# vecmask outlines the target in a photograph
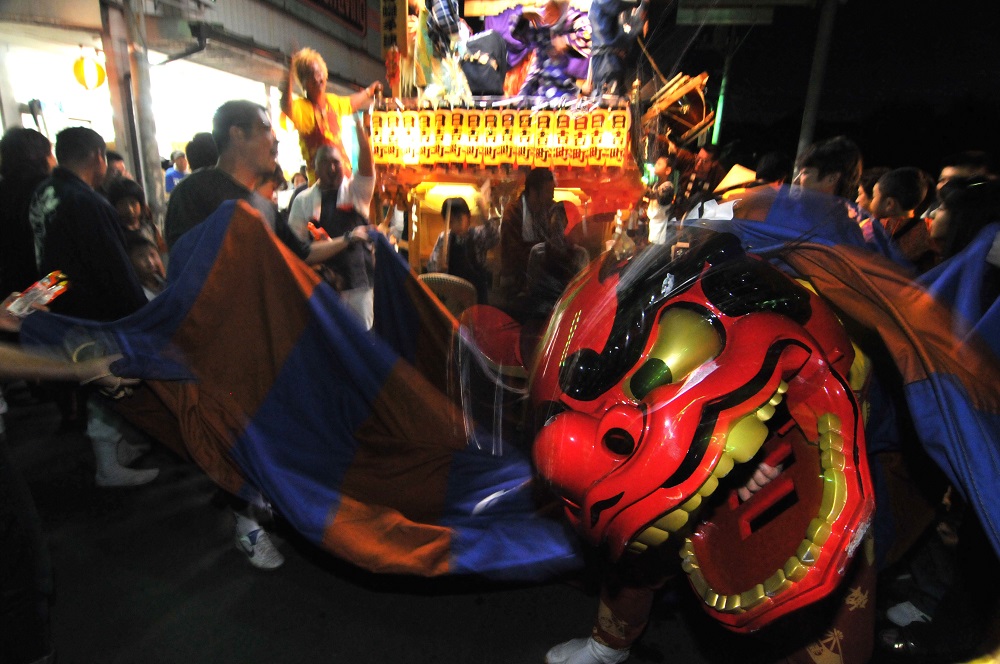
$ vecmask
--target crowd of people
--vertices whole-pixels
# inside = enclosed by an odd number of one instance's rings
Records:
[[[860,148],[846,137],[837,137],[811,145],[796,161],[793,169],[791,157],[778,152],[767,152],[758,159],[752,179],[738,179],[736,184],[719,189],[727,170],[719,161],[717,146],[704,146],[693,152],[676,146],[665,138],[661,138],[661,149],[654,163],[654,179],[645,193],[632,234],[644,242],[655,244],[683,233],[684,219],[693,208],[708,198],[731,201],[760,186],[778,187],[788,184],[844,199],[849,202],[844,214],[857,223],[870,246],[893,259],[916,275],[923,274],[960,250],[991,220],[988,213],[971,226],[956,227],[948,220],[946,199],[957,192],[984,186],[983,191],[992,192],[998,174],[992,157],[981,150],[962,151],[945,157],[937,176],[915,166],[884,166],[864,167]]]
[[[249,204],[293,255],[316,268],[367,330],[374,326],[373,291],[377,272],[371,243],[379,231],[403,254],[408,250],[411,207],[405,188],[394,190],[379,219],[371,220],[377,177],[363,113],[380,89],[378,82],[347,98],[326,93],[327,67],[317,53],[305,48],[294,57],[281,107],[298,129],[305,167],[283,209],[276,204],[276,190],[287,186],[276,160],[277,143],[266,109],[250,101],[230,100],[215,111],[211,131],[195,135],[184,151],[173,152],[165,177],[169,203],[162,230],[152,217],[143,190],[101,136],[86,127],[70,127],[58,133],[55,145],[34,129],[9,128],[0,143],[0,292],[17,294],[51,271],[67,274],[71,287],[50,305],[53,312],[110,322],[138,311],[165,288],[170,252],[227,200]],[[854,224],[871,248],[895,261],[915,277],[950,260],[1000,217],[1000,183],[993,160],[984,152],[961,152],[945,160],[937,177],[905,164],[863,168],[861,149],[847,138],[838,137],[812,145],[795,163],[778,153],[765,154],[756,165],[755,178],[723,191],[717,190],[725,174],[715,145],[692,151],[661,139],[652,182],[627,229],[636,247],[684,242],[702,202],[713,199],[735,200],[756,188],[790,186],[827,194],[840,202],[839,223]],[[522,322],[544,320],[571,280],[594,258],[572,235],[566,206],[555,203],[556,175],[545,167],[525,171],[523,192],[496,216],[486,191],[478,203],[482,218],[474,223],[469,201],[456,197],[445,199],[441,212],[446,228],[438,238],[425,269],[450,273],[471,282],[480,303],[497,305]],[[888,608],[888,619],[898,628],[933,621],[959,575],[955,561],[928,572],[926,560],[942,561],[927,551],[953,550],[957,531],[975,530],[974,517],[963,512],[954,490],[933,500],[942,512],[933,534],[924,537],[917,553],[899,560],[889,580],[905,588]],[[577,80],[588,77],[587,69],[573,70],[574,30],[580,26],[567,2],[551,1],[541,15],[515,18],[513,34],[540,53],[523,78],[521,94],[548,96],[581,93]],[[130,443],[128,426],[102,396],[76,392],[78,412],[64,411],[67,418],[84,416],[96,461],[97,486],[138,486],[155,480],[158,470],[129,468],[147,449]],[[91,358],[79,347],[71,363],[41,360],[4,344],[0,369],[6,376],[69,380],[119,390],[123,381],[111,374],[109,358]],[[623,9],[634,7],[632,28],[595,31],[589,85],[603,91],[621,89],[622,35],[637,32],[646,4],[596,1],[589,21],[599,21],[605,3],[616,22]],[[277,568],[284,561],[249,503],[232,498],[236,545],[256,567]],[[589,664],[624,661],[637,629],[627,639],[601,640],[602,627],[591,637],[552,649],[549,664]],[[428,20],[428,39],[439,57],[453,47],[447,0]],[[996,240],[979,283],[967,285],[992,303],[1000,292],[1000,240]],[[359,158],[354,170],[340,135],[341,118],[353,114]],[[0,311],[6,334],[16,334],[17,320]],[[912,643],[913,637],[896,631],[884,637]],[[306,94],[294,95],[296,78]]]

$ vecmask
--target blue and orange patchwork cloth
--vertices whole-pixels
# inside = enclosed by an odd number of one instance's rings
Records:
[[[68,353],[91,342],[124,355],[115,371],[146,379],[142,389],[122,403],[124,415],[180,453],[192,459],[222,488],[253,501],[262,497],[311,542],[348,561],[375,572],[433,575],[473,573],[499,579],[538,580],[581,566],[576,536],[563,522],[540,515],[533,499],[531,463],[508,444],[500,457],[468,444],[471,435],[488,438],[490,431],[474,431],[448,388],[448,364],[458,323],[430,295],[380,235],[374,236],[379,275],[376,290],[377,335],[364,330],[333,289],[283,246],[250,207],[241,202],[229,202],[179,241],[172,252],[168,288],[139,312],[114,323],[102,324],[39,313],[26,320],[22,336],[31,344],[61,347]]]
[[[1000,301],[984,299],[982,286],[988,267],[986,257],[1000,229],[1000,224],[988,225],[966,249],[917,279],[906,267],[895,262],[892,251],[881,254],[862,237],[852,205],[842,200],[790,186],[751,192],[728,208],[713,207],[688,225],[737,234],[748,251],[768,257],[800,277],[809,280],[823,298],[832,304],[841,316],[880,336],[902,378],[904,394],[920,444],[973,508],[996,552],[1000,553],[1000,502],[995,497],[1000,475]]]
[[[252,500],[263,497],[309,540],[340,557],[371,571],[425,575],[474,573],[502,579],[539,580],[582,565],[576,537],[564,524],[540,515],[531,493],[531,465],[512,445],[488,444],[495,431],[467,419],[453,383],[457,322],[433,298],[380,236],[376,236],[375,334],[364,331],[333,290],[283,247],[254,212],[242,203],[228,203],[179,241],[171,256],[169,287],[134,316],[107,325],[37,313],[25,319],[22,337],[29,343],[65,348],[67,355],[88,342],[124,355],[119,372],[147,380],[124,404],[126,416],[180,453],[191,458],[221,487]],[[737,234],[749,252],[762,254],[807,280],[847,319],[878,334],[897,366],[921,444],[974,509],[995,549],[1000,553],[1000,501],[993,499],[1000,477],[1000,305],[977,299],[986,254],[1000,225],[989,226],[974,244],[917,283],[905,269],[868,248],[846,202],[786,188],[767,189],[687,224]],[[504,449],[498,457],[479,450]]]

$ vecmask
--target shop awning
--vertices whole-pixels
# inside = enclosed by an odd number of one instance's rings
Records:
[[[281,86],[287,75],[289,56],[279,50],[257,42],[253,38],[235,34],[216,24],[172,18],[147,17],[147,44],[149,49],[169,55],[167,62],[178,59],[185,59],[195,63],[261,82]],[[366,83],[338,77],[331,71],[330,84],[333,91],[341,94],[353,92]]]

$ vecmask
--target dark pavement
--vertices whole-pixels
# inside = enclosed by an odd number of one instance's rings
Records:
[[[370,574],[337,560],[300,538],[278,519],[273,531],[287,562],[272,573],[256,570],[233,546],[231,517],[212,482],[196,467],[158,446],[135,466],[162,468],[160,476],[150,485],[129,489],[99,489],[93,483],[93,456],[83,434],[59,432],[59,413],[52,403],[14,405],[6,417],[9,446],[15,464],[26,478],[41,516],[52,560],[56,587],[52,619],[58,664],[222,664],[322,662],[411,664],[424,663],[540,664],[549,646],[588,633],[598,600],[577,578],[536,585],[496,585],[476,579],[420,579]],[[704,617],[683,580],[658,603],[648,630],[630,662],[740,662],[767,661],[752,654],[754,641],[727,633]]]

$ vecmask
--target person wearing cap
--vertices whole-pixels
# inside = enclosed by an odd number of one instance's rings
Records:
[[[188,165],[188,161],[185,153],[180,150],[174,150],[171,155],[171,166],[166,170],[165,177],[165,190],[167,194],[171,193],[176,186],[178,182],[189,174]]]

